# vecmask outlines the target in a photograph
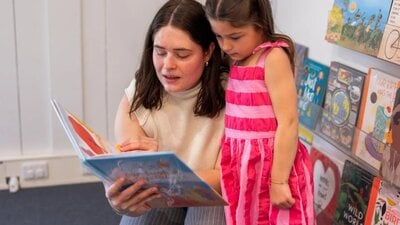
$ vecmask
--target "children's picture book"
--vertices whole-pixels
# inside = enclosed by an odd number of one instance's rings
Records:
[[[326,36],[327,41],[368,55],[377,56],[386,24],[388,19],[390,8],[392,4],[392,0],[335,0],[332,8],[329,13],[328,20],[328,24]]]
[[[295,74],[296,80],[299,76],[300,73],[301,75],[303,68],[304,70],[304,61],[308,56],[308,47],[299,43],[295,42],[294,44],[295,50],[294,65],[295,63]]]
[[[394,185],[400,188],[400,85],[397,89],[393,107],[393,110],[390,121],[390,125],[388,139],[388,144],[390,144],[389,148],[386,148],[383,152],[383,154],[380,171],[380,175],[385,179],[389,181]]]
[[[379,50],[378,54],[378,58],[380,58],[396,64],[400,64],[400,26],[400,0],[393,0],[387,24],[386,24],[383,36]]]
[[[400,224],[400,189],[393,186],[387,182],[375,177],[373,181],[373,186],[371,191],[370,198],[366,215],[365,225],[396,225]]]
[[[389,143],[388,140],[390,124],[390,120],[393,110],[393,106],[397,88],[400,84],[400,79],[379,69],[370,68],[366,78],[357,126],[360,129],[355,132],[355,139],[353,149],[354,156],[355,155],[366,162],[377,170],[379,170],[382,158],[382,153]]]
[[[329,67],[309,58],[304,59],[304,68],[299,75],[296,86],[297,86],[298,102],[299,119],[300,123],[309,129],[314,130],[315,125],[320,113],[323,106],[329,72]]]
[[[161,194],[162,198],[156,199],[148,204],[154,208],[173,207],[204,206],[227,205],[226,201],[213,189],[199,177],[183,162],[171,151],[159,151],[155,152],[141,151],[134,151],[127,153],[119,152],[117,147],[110,145],[106,140],[96,133],[80,119],[62,107],[56,100],[52,100],[52,105],[76,153],[84,166],[101,180],[111,184],[121,177],[125,177],[127,181],[124,185],[125,188],[134,183],[140,179],[144,179],[146,183],[144,188],[157,187]]]
[[[337,204],[337,198],[339,191],[340,179],[340,172],[338,164],[332,160],[332,156],[328,156],[314,146],[312,146],[310,153],[310,158],[312,165],[313,170],[314,186],[314,203],[316,215],[317,224],[332,224],[335,211]]]
[[[334,145],[347,150],[351,150],[355,128],[359,111],[364,81],[366,73],[360,71],[338,62],[331,62],[327,88],[325,98],[324,108],[319,125],[320,134],[326,139]]]
[[[339,195],[337,201],[337,205],[334,217],[334,225],[343,225],[364,224],[365,217],[368,206],[373,180],[374,176],[369,172],[364,169],[360,166],[349,160],[346,160],[343,169],[340,187]]]

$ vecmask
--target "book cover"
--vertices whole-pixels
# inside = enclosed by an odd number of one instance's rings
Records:
[[[299,116],[299,120],[301,124],[312,130],[314,130],[315,125],[321,111],[324,101],[329,71],[328,67],[314,60],[308,58],[304,60],[304,68],[297,81],[298,106]]]
[[[364,224],[365,216],[367,209],[374,176],[370,173],[358,165],[349,160],[346,160],[344,166],[341,180],[340,189],[337,201],[337,206],[334,217],[334,225],[343,225]]]
[[[393,185],[395,185],[400,188],[400,87],[397,87],[397,89],[393,107],[393,110],[390,121],[390,128],[388,138],[388,142],[390,146],[384,150],[380,170],[380,175],[385,179],[391,181]]]
[[[366,73],[360,71],[338,62],[331,62],[325,99],[324,109],[322,113],[319,129],[323,137],[336,146],[343,149],[350,150],[352,146],[353,138],[359,110],[364,82],[364,80]]]
[[[377,177],[375,177],[373,181],[373,186],[372,188],[364,225],[396,225],[400,224],[400,189],[393,186]]]
[[[111,145],[82,121],[71,113],[66,110],[58,103],[52,99],[52,105],[74,149],[82,163],[90,171],[100,179],[107,182],[112,183],[121,177],[125,177],[127,181],[123,186],[126,187],[140,179],[144,179],[147,182],[145,188],[154,187],[158,187],[162,198],[153,200],[149,205],[156,208],[169,207],[206,206],[222,205],[226,205],[225,201],[219,194],[200,178],[184,163],[171,151],[160,151],[156,152],[142,151],[134,151],[126,153],[118,152],[117,148]]]
[[[295,50],[294,62],[295,66],[295,78],[297,79],[302,72],[302,71],[304,68],[304,61],[306,57],[307,59],[308,53],[308,47],[299,43],[295,42],[294,44]]]
[[[331,159],[333,157],[329,156],[329,157],[312,145],[310,153],[310,158],[312,165],[313,170],[314,188],[314,202],[316,217],[317,224],[332,224],[335,211],[337,204],[337,198],[339,191],[340,179],[340,173],[338,165]]]
[[[388,21],[385,27],[383,36],[379,50],[378,54],[378,58],[384,59],[385,60],[396,64],[400,64],[400,41],[399,43],[400,35],[400,0],[393,0],[392,5],[389,16]]]
[[[326,40],[329,42],[334,43],[347,48],[373,56],[377,56],[386,23],[387,23],[392,0],[370,0],[366,1],[362,0],[335,0],[332,8],[329,13]]]
[[[385,148],[387,148],[390,123],[390,119],[392,114],[394,101],[397,88],[400,84],[400,79],[380,70],[371,67],[366,78],[357,126],[360,129],[356,131],[353,149],[354,155],[366,162],[377,170],[379,170],[382,158],[382,154]]]

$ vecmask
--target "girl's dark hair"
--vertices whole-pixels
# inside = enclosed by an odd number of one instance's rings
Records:
[[[251,24],[262,30],[267,40],[273,42],[280,40],[285,42],[290,46],[287,48],[283,48],[289,57],[292,69],[294,72],[294,44],[289,36],[282,34],[275,33],[273,16],[269,0],[207,0],[205,4],[205,10],[208,18],[216,20],[229,22],[233,27],[239,27]]]
[[[158,78],[154,67],[152,58],[154,39],[154,35],[162,28],[169,25],[179,29],[187,33],[193,41],[202,47],[203,51],[208,51],[211,43],[215,43],[215,49],[200,79],[201,87],[193,110],[195,115],[200,116],[214,117],[218,115],[221,109],[225,108],[225,98],[224,89],[222,85],[222,74],[220,73],[221,59],[221,52],[204,11],[203,6],[198,2],[194,0],[169,0],[159,9],[149,27],[145,38],[144,49],[139,67],[135,74],[136,81],[135,86],[135,91],[130,109],[130,114],[142,106],[148,109],[160,109],[162,106],[162,101],[164,92],[164,88]]]

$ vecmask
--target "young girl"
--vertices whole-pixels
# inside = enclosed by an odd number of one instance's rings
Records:
[[[285,225],[289,224],[314,225],[313,190],[312,172],[307,150],[298,140],[297,96],[293,71],[294,66],[293,43],[289,37],[275,33],[270,4],[268,0],[207,0],[205,6],[206,12],[221,49],[231,58],[231,66],[226,94],[225,134],[223,140],[221,165],[222,171],[222,191],[229,204],[225,211],[228,225],[249,225],[274,224]]]

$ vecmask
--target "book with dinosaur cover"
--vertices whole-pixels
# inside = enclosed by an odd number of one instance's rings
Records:
[[[82,163],[86,168],[103,181],[111,183],[115,182],[119,177],[125,177],[127,181],[124,186],[126,187],[140,179],[144,179],[147,182],[145,188],[154,187],[158,187],[162,198],[156,199],[150,202],[149,205],[156,208],[171,207],[204,206],[227,205],[226,201],[213,189],[209,185],[199,178],[196,174],[171,151],[159,151],[155,152],[143,151],[134,151],[127,153],[119,152],[117,147],[111,145],[82,121],[71,113],[66,110],[56,101],[52,100],[53,107],[75,151]]]

